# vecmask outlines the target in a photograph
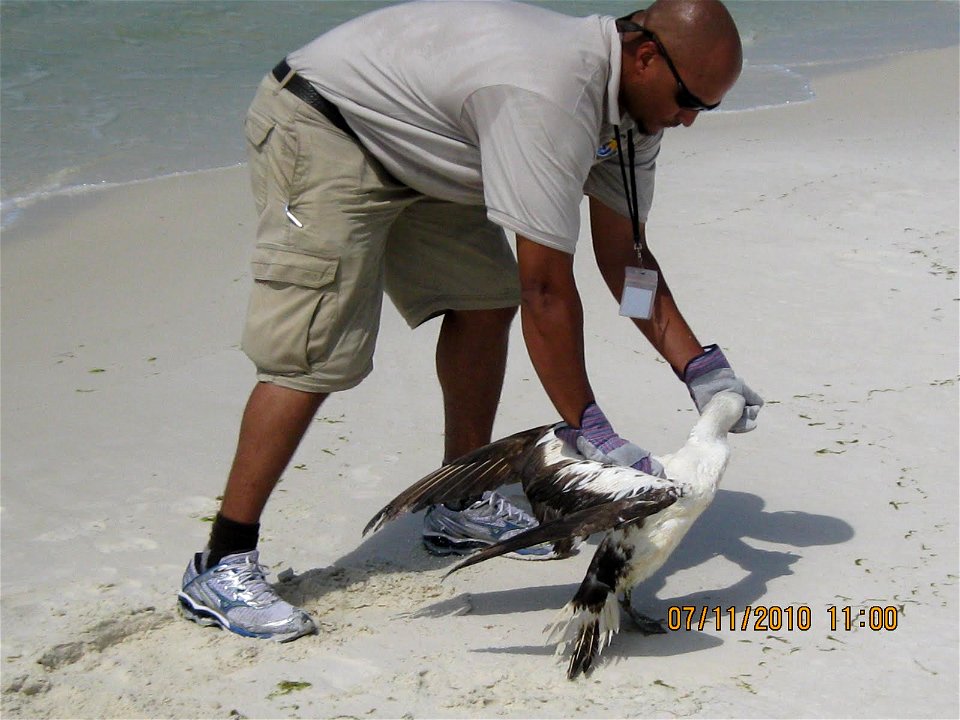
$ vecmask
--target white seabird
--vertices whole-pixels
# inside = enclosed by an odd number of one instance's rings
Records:
[[[632,609],[631,590],[661,567],[694,522],[712,500],[730,455],[727,433],[743,413],[744,399],[734,392],[720,392],[707,404],[683,447],[673,454],[657,457],[665,469],[667,480],[624,467],[604,464],[585,459],[556,436],[554,431],[563,424],[537,427],[484,446],[427,475],[391,501],[365,527],[364,534],[403,513],[419,511],[431,505],[473,497],[519,479],[540,525],[479,551],[454,567],[449,573],[497,556],[548,541],[559,554],[568,554],[577,542],[596,532],[606,532],[576,594],[547,628],[549,642],[558,642],[558,653],[573,644],[567,678],[589,673],[601,651],[619,629],[619,603],[644,634],[665,632],[660,623]]]

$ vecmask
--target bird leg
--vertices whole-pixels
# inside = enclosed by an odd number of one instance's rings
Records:
[[[663,625],[662,621],[644,615],[633,608],[631,600],[631,590],[623,592],[623,596],[620,600],[620,604],[625,613],[627,614],[641,633],[645,635],[662,634],[666,634],[667,630]]]

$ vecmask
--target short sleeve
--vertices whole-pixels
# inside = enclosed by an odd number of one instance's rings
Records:
[[[464,125],[472,128],[480,148],[483,189],[488,216],[492,222],[541,244],[572,254],[575,250],[580,224],[579,210],[585,182],[593,162],[596,140],[585,125],[541,95],[511,86],[490,86],[474,92],[464,105]]]

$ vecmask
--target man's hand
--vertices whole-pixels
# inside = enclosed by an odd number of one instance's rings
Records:
[[[556,431],[557,436],[574,447],[588,459],[609,464],[627,466],[658,477],[665,477],[664,467],[650,456],[649,452],[625,440],[616,433],[603,413],[595,402],[591,402],[582,413],[579,429],[570,427],[560,428]]]
[[[701,412],[713,396],[722,391],[733,391],[743,396],[746,401],[743,414],[738,422],[731,428],[731,432],[740,433],[753,430],[757,426],[756,418],[763,404],[762,398],[745,384],[733,371],[719,347],[714,344],[704,348],[703,353],[691,360],[687,365],[681,377],[686,384],[697,409]]]

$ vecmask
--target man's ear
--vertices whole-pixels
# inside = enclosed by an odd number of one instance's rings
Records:
[[[650,64],[657,53],[654,43],[649,40],[640,44],[637,49],[633,59],[634,69],[640,75],[649,68]]]

